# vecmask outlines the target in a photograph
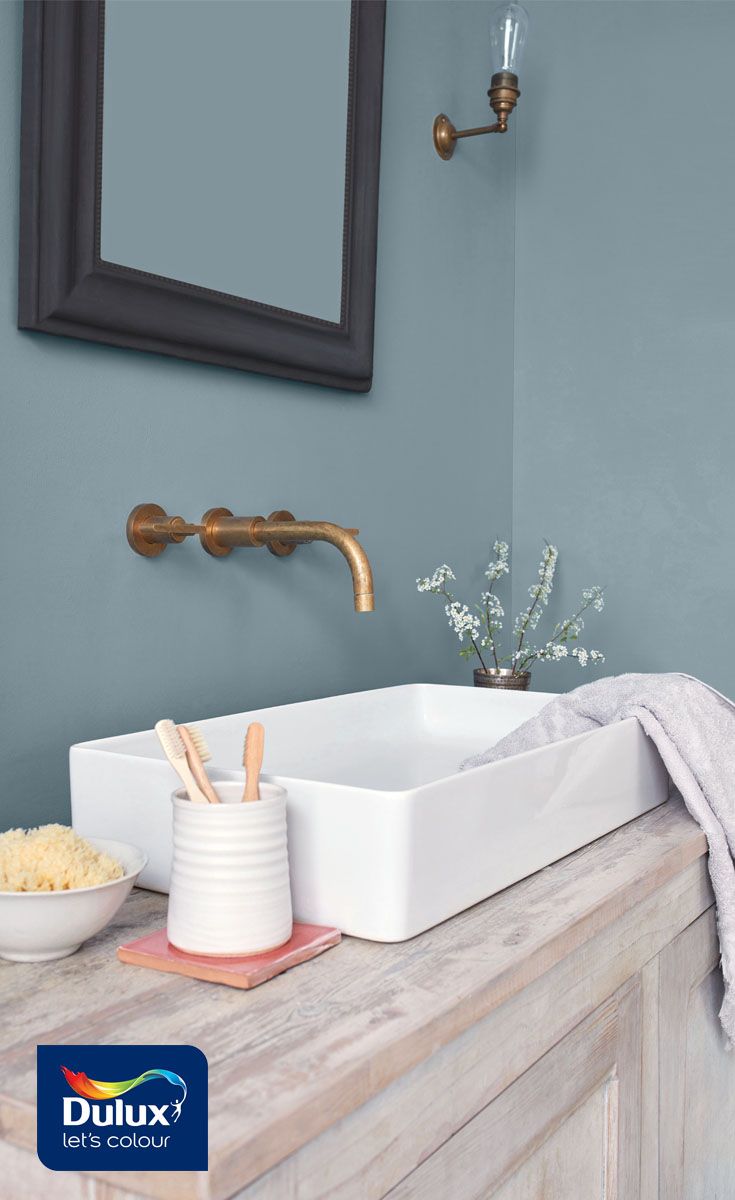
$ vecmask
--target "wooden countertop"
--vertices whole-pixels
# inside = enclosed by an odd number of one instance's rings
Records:
[[[248,993],[122,964],[115,958],[115,947],[165,923],[166,898],[153,892],[135,891],[111,926],[70,958],[49,964],[0,964],[0,1054],[0,1171],[19,1161],[35,1167],[35,1043],[194,1043],[209,1060],[210,1116],[210,1169],[208,1173],[113,1173],[100,1177],[137,1196],[199,1200],[228,1197],[362,1104],[544,973],[707,852],[704,836],[678,801],[672,801],[449,921],[408,942],[386,945],[346,938],[338,947]],[[73,1194],[50,1186],[62,1178],[42,1168],[48,1181],[47,1198]],[[83,1195],[112,1196],[103,1188]],[[17,1196],[39,1195],[34,1188]]]

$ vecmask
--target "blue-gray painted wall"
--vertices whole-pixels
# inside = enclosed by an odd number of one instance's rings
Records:
[[[735,165],[732,126],[732,77],[735,46],[735,3],[600,2],[594,3],[529,3],[532,23],[517,122],[516,275],[514,448],[514,538],[517,561],[532,569],[542,535],[556,540],[561,550],[557,616],[570,606],[583,582],[606,584],[609,602],[604,617],[589,622],[590,642],[607,650],[606,672],[685,670],[732,694],[735,690],[732,614],[735,574],[733,515],[735,508]],[[587,677],[566,665],[546,669],[543,679],[564,689]],[[514,592],[519,605],[528,581],[516,574]]]
[[[75,740],[146,726],[163,714],[181,718],[409,680],[467,680],[437,604],[414,593],[413,578],[446,559],[478,586],[486,538],[510,530],[512,497],[516,606],[521,606],[545,535],[561,547],[558,591],[550,616],[561,616],[587,582],[607,585],[608,610],[589,625],[590,643],[607,651],[606,671],[685,669],[735,691],[729,619],[735,574],[731,544],[735,434],[735,159],[731,152],[730,86],[735,4],[548,0],[529,4],[533,23],[515,121],[519,162],[514,176],[515,136],[465,143],[448,166],[435,158],[427,132],[440,107],[463,125],[483,119],[487,4],[394,0],[388,5],[374,389],[363,398],[15,330],[20,7],[0,3],[0,399],[2,410],[0,493],[3,824],[67,817],[66,747]],[[285,563],[248,551],[215,562],[189,544],[151,564],[129,554],[121,529],[130,506],[146,498],[195,518],[213,503],[246,513],[280,507],[361,526],[375,569],[379,609],[371,616],[353,616],[347,567],[330,547],[306,547]],[[587,676],[567,664],[536,671],[535,686],[567,688]],[[687,85],[701,45],[708,83],[695,102]]]
[[[68,818],[67,747],[75,741],[149,726],[164,714],[179,719],[406,681],[467,679],[437,606],[415,592],[414,578],[447,557],[477,579],[487,536],[511,528],[512,315],[514,138],[445,165],[434,155],[430,122],[442,106],[466,124],[482,116],[487,70],[485,4],[416,2],[389,4],[386,46],[375,374],[372,394],[358,396],[16,330],[16,298],[21,5],[0,2],[0,612],[2,825]],[[375,567],[377,612],[354,615],[349,574],[342,558],[329,546],[308,546],[282,562],[265,552],[241,551],[224,560],[211,559],[195,544],[172,548],[154,562],[133,556],[124,539],[124,519],[133,504],[149,499],[195,520],[212,504],[249,514],[286,506],[301,516],[358,525]]]

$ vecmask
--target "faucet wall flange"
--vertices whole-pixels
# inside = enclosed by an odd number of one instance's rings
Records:
[[[208,509],[203,515],[201,520],[202,528],[200,535],[200,542],[205,551],[211,555],[217,557],[227,556],[231,553],[232,547],[217,541],[215,534],[217,523],[222,517],[233,517],[231,510],[223,507]]]
[[[158,504],[138,504],[131,512],[127,520],[126,531],[128,543],[135,552],[146,557],[156,557],[163,553],[168,545],[181,543],[188,537],[199,531],[199,526],[190,525],[180,516],[169,517],[165,510]]]
[[[293,553],[296,548],[298,543],[287,543],[282,541],[274,540],[267,543],[268,550],[274,555],[280,557],[287,556]],[[293,514],[287,510],[276,510],[269,515],[268,522],[292,522],[296,520]]]

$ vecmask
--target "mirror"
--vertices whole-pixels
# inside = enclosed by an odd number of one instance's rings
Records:
[[[348,0],[208,0],[204,3],[187,0],[107,0],[104,36],[104,101],[101,218],[101,259],[338,324],[341,315],[351,5]]]
[[[385,0],[65,0],[28,3],[25,11],[19,326],[362,391],[371,385]]]

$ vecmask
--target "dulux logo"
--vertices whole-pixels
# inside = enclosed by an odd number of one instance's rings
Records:
[[[90,1045],[60,1046],[42,1045],[37,1047],[37,1153],[42,1162],[53,1170],[70,1171],[100,1170],[207,1171],[207,1061],[201,1050],[192,1046]],[[157,1061],[166,1065],[150,1067]]]
[[[119,1126],[146,1127],[159,1125],[167,1126],[178,1121],[187,1093],[187,1084],[178,1074],[162,1069],[149,1069],[133,1079],[113,1082],[92,1080],[83,1072],[74,1072],[62,1065],[61,1071],[70,1087],[78,1094],[73,1097],[63,1096],[63,1125],[68,1127],[81,1126],[90,1122],[96,1127]],[[122,1102],[122,1096],[143,1084],[154,1079],[165,1079],[184,1093],[172,1103],[158,1104],[136,1104]],[[156,1145],[146,1139],[144,1145]]]

